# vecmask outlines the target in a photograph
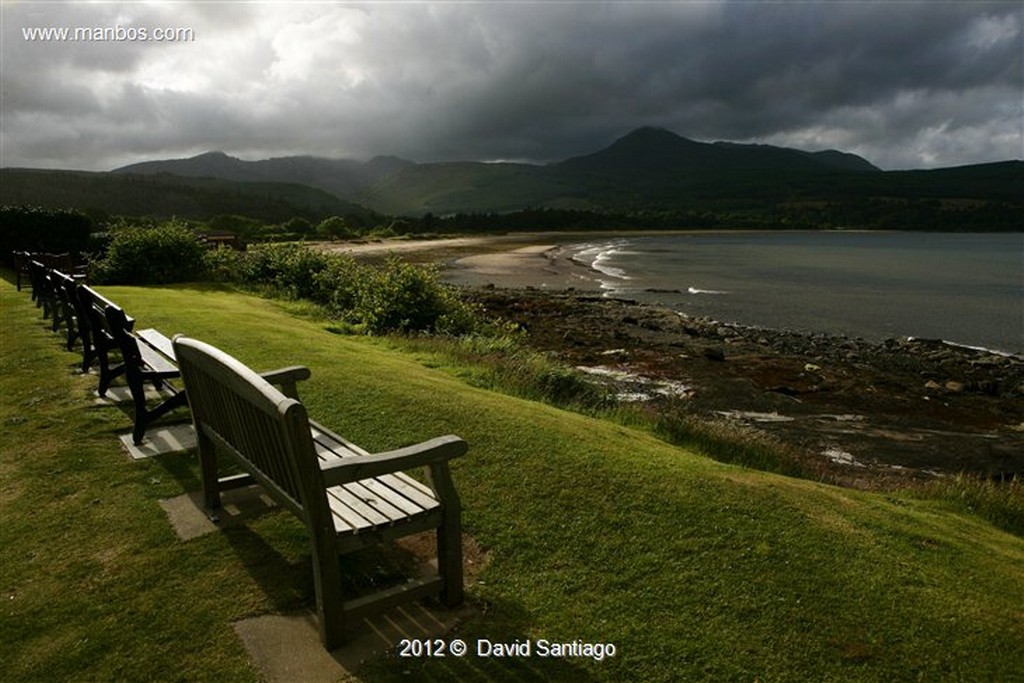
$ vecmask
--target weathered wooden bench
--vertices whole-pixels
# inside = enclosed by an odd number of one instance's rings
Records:
[[[49,268],[41,261],[33,258],[29,260],[29,275],[32,288],[32,297],[37,308],[42,308],[43,318],[50,318],[53,314],[56,305],[55,294],[49,278]]]
[[[66,347],[68,351],[72,351],[77,340],[83,339],[81,330],[79,310],[77,303],[77,294],[78,280],[73,276],[52,268],[49,272],[49,284],[53,287],[56,304],[53,320],[53,327],[55,331],[62,322],[65,326],[67,334]]]
[[[120,307],[110,302],[105,307],[105,332],[111,336],[120,352],[124,370],[125,380],[132,398],[134,411],[133,442],[137,445],[143,441],[146,428],[157,419],[171,411],[188,403],[185,393],[168,380],[180,377],[171,340],[153,328],[134,332],[129,318]],[[146,393],[146,384],[151,384],[158,392],[162,390],[170,394],[151,408]]]
[[[99,382],[98,393],[101,397],[105,395],[113,380],[126,372],[123,362],[114,362],[110,352],[117,352],[118,348],[115,338],[108,328],[106,318],[106,308],[115,304],[89,286],[80,284],[77,288],[77,306],[80,336],[83,341],[83,356],[82,369],[83,373],[87,372],[95,360],[99,366]],[[134,325],[134,319],[126,316],[125,326],[130,331]]]
[[[444,605],[455,606],[463,601],[460,501],[450,475],[448,461],[466,452],[465,441],[450,435],[405,448],[372,455],[310,419],[292,384],[281,392],[242,363],[208,344],[178,335],[173,342],[191,407],[200,452],[205,507],[211,518],[217,520],[221,491],[257,483],[277,502],[304,522],[310,537],[320,636],[327,650],[337,647],[363,616],[385,610],[406,601],[437,594]],[[439,575],[417,580],[368,596],[344,600],[338,554],[430,529],[436,529]],[[231,457],[246,473],[219,479],[217,453]],[[402,471],[426,466],[429,486],[422,484]]]
[[[16,250],[12,252],[13,260],[13,265],[16,276],[16,285],[17,291],[21,291],[23,287],[23,279],[28,279],[31,283],[31,275],[29,267],[32,255],[26,251]]]

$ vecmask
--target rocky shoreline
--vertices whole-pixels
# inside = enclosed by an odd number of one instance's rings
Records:
[[[818,461],[834,480],[869,486],[880,478],[945,476],[966,472],[996,479],[1024,476],[1024,358],[950,345],[938,340],[889,339],[879,343],[859,339],[746,327],[683,315],[669,309],[584,292],[481,286],[464,288],[465,297],[483,306],[490,313],[525,327],[531,345],[611,386],[623,401],[643,401],[655,411],[668,404],[705,419],[733,422],[768,434]]]

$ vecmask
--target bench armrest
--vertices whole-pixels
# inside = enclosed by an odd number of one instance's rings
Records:
[[[269,383],[279,387],[284,395],[295,400],[299,400],[296,386],[296,382],[308,379],[311,375],[310,371],[307,367],[301,366],[291,366],[283,368],[260,373],[261,377]]]
[[[325,484],[330,487],[394,472],[412,469],[416,467],[441,463],[464,454],[467,450],[467,443],[455,435],[447,435],[407,447],[380,453],[342,459],[320,464]]]

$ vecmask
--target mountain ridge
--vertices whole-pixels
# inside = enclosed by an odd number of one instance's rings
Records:
[[[419,163],[392,156],[377,156],[365,161],[308,156],[287,156],[247,162],[220,152],[208,152],[191,158],[147,161],[115,169],[114,174],[140,174],[169,173],[191,177],[210,177],[249,182],[283,182],[303,184],[384,213],[406,215],[471,211],[511,211],[528,207],[571,208],[601,210],[648,205],[678,205],[710,183],[752,182],[760,186],[766,178],[796,178],[798,184],[814,177],[849,172],[882,172],[867,160],[851,153],[834,150],[811,152],[783,147],[726,142],[698,142],[659,127],[637,127],[596,152],[541,165],[501,162],[460,161]]]
[[[684,137],[663,128],[643,127],[631,131],[602,150],[560,162],[557,166],[611,172],[624,169],[643,172],[660,171],[780,170],[797,171],[851,170],[880,171],[877,167],[861,157],[850,153],[833,150],[814,152],[763,144],[750,144],[721,141],[706,143]]]
[[[882,171],[862,157],[838,150],[807,151],[770,145],[694,141],[662,128],[642,127],[629,132],[598,151],[546,164],[466,161],[419,163],[393,156],[377,156],[367,160],[335,159],[300,154],[246,162],[219,150],[186,158],[148,161],[85,176],[68,171],[20,173],[0,168],[7,181],[0,189],[0,203],[31,203],[58,208],[98,208],[106,212],[201,216],[228,212],[269,218],[290,210],[308,217],[365,211],[408,217],[506,213],[544,209],[641,215],[645,214],[718,215],[720,220],[749,223],[753,215],[785,225],[793,211],[802,212],[804,223],[819,219],[806,217],[835,205],[857,206],[824,223],[900,226],[897,213],[931,225],[927,211],[893,210],[892,202],[939,202],[944,213],[973,212],[971,226],[983,225],[990,215],[1007,226],[1024,210],[1019,188],[1024,185],[1024,161],[1011,161],[918,171]]]
[[[150,175],[164,173],[196,178],[205,177],[244,182],[298,183],[329,192],[342,199],[379,178],[413,162],[391,156],[378,156],[366,161],[347,159],[337,159],[307,155],[284,156],[252,161],[243,160],[220,151],[210,151],[192,157],[141,162],[114,169],[111,173],[118,174]]]

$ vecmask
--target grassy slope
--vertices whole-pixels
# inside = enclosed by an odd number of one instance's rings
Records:
[[[691,679],[840,680],[1014,680],[1024,668],[1024,541],[934,503],[847,491],[723,465],[627,429],[473,388],[370,340],[335,336],[265,300],[199,288],[147,289],[102,288],[147,326],[209,340],[260,370],[300,362],[314,371],[303,392],[312,414],[362,445],[378,450],[447,432],[460,433],[472,446],[454,473],[465,507],[465,528],[492,553],[493,561],[469,594],[481,615],[461,628],[462,638],[584,640],[616,643],[619,656],[601,663],[578,660],[384,660],[363,673],[367,680],[432,679],[687,680]],[[75,356],[62,351],[24,294],[3,281],[0,400],[4,438],[0,450],[0,598],[0,657],[9,680],[30,680],[45,671],[53,679],[244,679],[254,676],[228,624],[246,616],[309,607],[312,581],[300,526],[285,515],[266,516],[248,529],[177,542],[156,500],[199,488],[193,456],[169,456],[150,462],[130,462],[113,439],[130,421],[117,409],[88,407],[94,380],[70,375]]]

